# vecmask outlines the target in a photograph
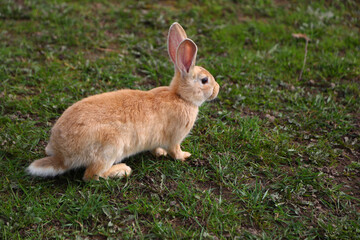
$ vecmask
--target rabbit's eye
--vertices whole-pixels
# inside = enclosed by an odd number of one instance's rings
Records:
[[[205,77],[201,79],[202,84],[204,84],[208,83],[208,77]]]

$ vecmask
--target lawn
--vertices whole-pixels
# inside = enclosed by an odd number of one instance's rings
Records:
[[[129,1],[76,1],[0,0],[0,239],[7,239],[289,239],[360,239],[360,2],[353,0],[344,1],[336,0],[307,1],[295,0],[233,0]],[[169,84],[174,70],[166,49],[166,37],[169,26],[175,21],[179,22],[199,47],[197,63],[210,71],[221,86],[218,100],[201,105],[198,119],[191,133],[182,144],[183,150],[191,152],[192,156],[184,163],[167,157],[155,158],[148,151],[124,160],[134,170],[130,178],[83,182],[84,169],[75,170],[54,178],[39,178],[28,176],[25,169],[32,161],[45,156],[44,149],[49,138],[50,129],[65,109],[82,98],[99,93],[125,88],[146,90]],[[310,39],[305,51],[305,38],[294,38],[294,34],[305,34]]]

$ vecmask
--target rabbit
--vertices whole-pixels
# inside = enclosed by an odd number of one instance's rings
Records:
[[[186,33],[180,24],[176,22],[170,26],[167,41],[168,53],[175,68],[174,76],[169,86],[158,87],[148,91],[132,90],[127,89],[104,93],[88,97],[77,102],[64,111],[51,130],[50,140],[45,150],[47,157],[34,161],[28,166],[27,171],[30,175],[45,177],[53,177],[75,168],[86,167],[83,180],[99,180],[99,178],[119,178],[130,175],[132,171],[130,167],[121,162],[126,158],[143,151],[150,151],[156,156],[164,156],[168,154],[173,158],[183,161],[192,155],[181,150],[180,144],[189,133],[195,123],[200,105],[217,97],[219,90],[219,85],[207,70],[199,66],[195,66],[197,47],[195,43],[187,37]]]

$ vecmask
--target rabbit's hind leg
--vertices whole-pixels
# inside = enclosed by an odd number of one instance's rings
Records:
[[[99,177],[104,178],[111,176],[116,175],[114,167],[114,163],[119,162],[124,158],[123,153],[123,149],[116,145],[109,145],[105,146],[101,146],[97,148],[95,147],[89,151],[88,157],[93,159],[90,164],[87,165],[83,178],[85,181],[90,179],[99,180]],[[130,167],[129,169],[126,169],[127,174],[129,175],[131,171]],[[120,176],[120,169],[117,169]]]
[[[120,178],[125,177],[123,176],[129,177],[132,171],[130,167],[123,163],[119,163],[121,164],[116,164],[112,166],[109,170],[104,173],[102,177],[107,178],[109,177],[114,178]]]
[[[83,178],[83,180],[87,181],[92,179],[95,180],[99,180],[99,177],[103,177],[104,173],[108,171],[111,167],[114,162],[115,161],[109,162],[99,160],[93,162],[89,165],[86,168]]]

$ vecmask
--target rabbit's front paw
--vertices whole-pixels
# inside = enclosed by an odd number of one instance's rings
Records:
[[[151,151],[151,152],[155,157],[166,156],[167,156],[167,151],[162,148],[157,148]]]
[[[182,161],[186,161],[184,160],[186,159],[192,155],[188,152],[183,152],[180,147],[180,145],[177,145],[173,146],[173,147],[169,149],[169,154],[174,158]]]
[[[182,152],[183,158],[182,158],[178,160],[184,161],[191,156],[191,153],[187,152]]]

